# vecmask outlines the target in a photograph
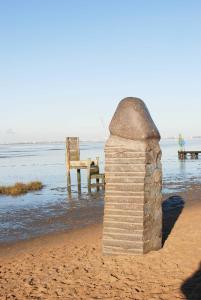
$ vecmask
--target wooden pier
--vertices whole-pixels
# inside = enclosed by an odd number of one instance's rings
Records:
[[[192,159],[197,159],[199,158],[199,154],[201,154],[201,151],[178,151],[178,157],[180,160],[184,160],[188,158],[189,157]]]

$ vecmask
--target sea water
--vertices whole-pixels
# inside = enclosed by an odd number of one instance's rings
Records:
[[[0,244],[14,242],[18,240],[22,240],[27,239],[52,232],[56,232],[83,226],[102,221],[104,192],[102,189],[98,192],[92,189],[91,193],[88,193],[87,184],[86,170],[81,170],[81,178],[82,184],[81,191],[77,189],[76,172],[72,170],[72,191],[69,195],[66,186],[65,147],[65,143],[39,143],[37,144],[20,144],[0,145],[0,185],[14,184],[16,182],[26,182],[38,180],[44,184],[44,188],[39,191],[16,197],[8,196],[0,196]],[[201,157],[197,160],[188,159],[184,161],[178,160],[178,146],[176,140],[161,140],[163,175],[163,193],[176,193],[187,188],[193,183],[201,183]],[[100,172],[104,172],[104,142],[80,142],[80,151],[81,159],[94,158],[98,156],[100,160]],[[186,150],[201,150],[201,139],[191,139],[186,142]]]

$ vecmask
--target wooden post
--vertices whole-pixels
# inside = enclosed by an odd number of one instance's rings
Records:
[[[71,189],[71,181],[70,170],[71,169],[67,170],[67,183],[68,189]]]
[[[77,169],[77,178],[78,186],[82,185],[81,184],[81,170],[79,169]]]
[[[66,161],[67,177],[67,187],[69,191],[71,188],[71,183],[70,168],[70,147],[68,142],[68,138],[66,138]]]
[[[81,193],[81,185],[82,184],[78,185],[78,197],[80,197]]]
[[[96,178],[96,183],[97,191],[99,191],[99,178]]]
[[[178,158],[181,160],[185,160],[187,157],[185,152],[183,151],[178,151]]]
[[[96,186],[98,192],[99,190],[99,178],[96,178]],[[98,167],[99,170],[99,157],[96,157],[96,163]]]
[[[88,160],[87,174],[88,188],[89,191],[91,191],[91,175],[90,171],[91,165],[91,160],[89,157],[88,159],[87,162]]]

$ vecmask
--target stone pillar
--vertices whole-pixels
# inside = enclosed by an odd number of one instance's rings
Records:
[[[110,136],[106,143],[105,150],[105,178],[106,182],[105,193],[104,223],[103,230],[103,253],[111,255],[118,254],[141,254],[146,253],[152,250],[157,250],[161,248],[162,232],[162,212],[161,203],[162,197],[161,193],[162,181],[161,158],[161,152],[159,144],[160,135],[152,119],[146,106],[143,101],[137,98],[125,98],[119,104],[110,124]]]

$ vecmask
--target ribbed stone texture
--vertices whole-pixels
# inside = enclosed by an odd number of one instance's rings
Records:
[[[104,221],[103,232],[103,253],[112,255],[117,254],[141,254],[146,253],[152,250],[157,250],[161,248],[162,225],[161,192],[162,181],[161,160],[161,152],[159,144],[160,136],[158,131],[145,105],[142,100],[135,98],[126,98],[120,102],[115,113],[110,125],[110,136],[105,147],[105,178],[106,182],[105,195]]]

